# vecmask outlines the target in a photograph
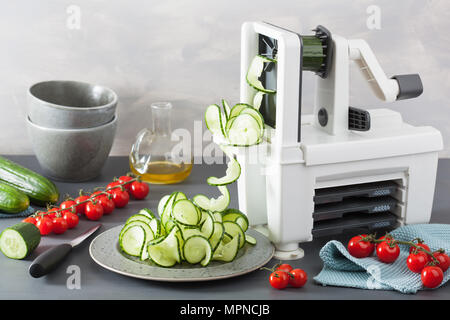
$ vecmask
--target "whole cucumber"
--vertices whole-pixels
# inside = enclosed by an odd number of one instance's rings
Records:
[[[20,191],[6,184],[0,182],[0,211],[7,213],[12,213],[10,214],[18,213],[25,210],[29,207],[30,201],[27,195]]]
[[[59,198],[59,193],[54,183],[41,175],[14,162],[0,156],[0,182],[4,183],[21,191],[27,195],[32,203],[40,206],[44,206],[47,204],[53,204],[57,202]]]

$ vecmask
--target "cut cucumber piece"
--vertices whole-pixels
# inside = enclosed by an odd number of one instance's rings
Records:
[[[250,114],[246,113],[242,114],[241,112],[234,120],[232,124],[229,128],[227,132],[227,137],[230,144],[237,146],[248,146],[253,145],[259,143],[262,137],[263,128],[261,127],[260,122],[257,118]]]
[[[157,238],[163,235],[164,233],[162,230],[162,228],[161,223],[159,219],[154,218],[154,219],[151,220],[149,224],[150,227],[153,232],[155,238]]]
[[[173,204],[172,213],[172,217],[178,222],[184,225],[191,226],[196,226],[199,222],[200,219],[198,209],[190,200],[186,199],[182,199],[177,201]]]
[[[226,262],[230,262],[234,260],[237,255],[238,251],[239,251],[240,235],[236,237],[232,238],[232,240],[225,244],[221,242],[216,250],[213,255],[213,260],[221,261]]]
[[[149,225],[146,222],[138,220],[134,220],[126,224],[122,229],[119,235],[119,243],[128,227],[135,226],[141,226],[144,230],[146,234],[146,240],[147,242],[154,239],[156,237],[155,236],[152,230]]]
[[[222,213],[220,212],[213,212],[213,215],[215,222],[223,222]]]
[[[146,232],[144,228],[140,225],[133,225],[129,226],[125,226],[125,229],[120,239],[119,244],[123,252],[129,255],[134,256],[141,257],[141,252],[146,243]]]
[[[241,111],[240,115],[245,114],[249,114],[253,116],[258,122],[260,129],[263,130],[264,126],[264,119],[262,115],[257,109],[251,108],[246,108]],[[264,132],[261,132],[261,137],[263,133]]]
[[[238,116],[244,109],[249,108],[253,109],[253,106],[250,105],[245,103],[241,103],[234,105],[230,112],[229,120],[233,118]]]
[[[231,221],[224,221],[223,224],[225,232],[230,235],[233,239],[239,236],[239,248],[242,248],[245,244],[245,234],[241,227],[235,222]]]
[[[17,224],[7,228],[1,233],[0,238],[0,251],[7,257],[13,259],[23,259],[33,252],[39,244],[41,239],[41,235],[39,230],[34,224],[23,222]]]
[[[230,106],[226,100],[224,99],[222,99],[222,104],[224,112],[225,117],[227,121],[228,121],[228,120],[230,116],[231,107]]]
[[[160,218],[169,199],[171,195],[164,195],[160,200],[158,204],[158,214]]]
[[[154,219],[147,217],[149,216],[145,215],[139,213],[131,216],[126,220],[125,225],[126,225],[131,222],[136,221],[141,221],[147,224],[151,224],[149,223]]]
[[[214,232],[214,219],[212,215],[209,211],[202,211],[203,215],[203,222],[202,222],[200,230],[203,235],[208,239],[211,238]]]
[[[241,172],[241,168],[238,162],[234,158],[230,158],[230,160],[227,165],[226,175],[225,176],[220,178],[214,177],[210,177],[207,179],[207,183],[211,185],[220,186],[226,185],[235,182],[239,177]]]
[[[274,63],[277,61],[260,55],[256,55],[253,59],[250,65],[246,76],[246,80],[249,85],[255,89],[262,92],[272,94],[276,92],[276,90],[266,89],[263,85],[259,79],[264,69],[264,63]]]
[[[195,204],[204,210],[213,211],[221,211],[225,210],[228,206],[230,202],[230,195],[227,187],[225,186],[218,186],[218,188],[221,193],[220,197],[214,198],[209,198],[204,195],[200,194],[193,197],[193,200]]]
[[[266,93],[259,91],[257,91],[253,99],[253,107],[258,110],[260,109],[263,98]]]
[[[240,226],[244,232],[247,231],[249,224],[248,218],[244,213],[237,209],[231,208],[229,208],[222,212],[222,217],[223,221],[231,221],[235,222],[240,225]]]
[[[211,245],[208,240],[204,237],[199,235],[194,235],[187,239],[184,244],[183,248],[183,252],[185,260],[191,264],[195,264],[199,263],[203,266],[207,266],[211,260],[213,251]]]
[[[138,213],[138,214],[144,215],[150,218],[150,219],[154,219],[155,217],[154,213],[151,210],[147,208],[145,208],[141,209]]]
[[[249,235],[246,234],[245,237],[245,241],[250,244],[253,245],[255,245],[257,242],[257,240],[253,237]]]
[[[195,226],[192,227],[180,225],[180,229],[184,240],[195,235],[199,235],[203,236],[203,234],[200,229],[199,227]]]
[[[150,242],[147,247],[148,254],[150,259],[156,264],[163,267],[172,267],[177,263],[181,263],[180,247],[178,238],[176,234],[178,232],[178,228],[173,228],[169,234],[166,237],[162,238],[158,241]]]
[[[224,236],[224,228],[221,222],[214,222],[214,232],[210,238],[209,239],[210,243],[212,247],[213,251],[215,251],[221,242]]]
[[[205,112],[205,123],[207,127],[211,132],[214,135],[220,135],[225,136],[224,131],[226,119],[222,114],[219,106],[215,104],[208,106]]]

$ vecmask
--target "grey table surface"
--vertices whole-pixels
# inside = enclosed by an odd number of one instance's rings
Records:
[[[78,226],[62,235],[44,236],[40,245],[28,259],[19,261],[8,259],[0,254],[0,299],[153,299],[200,300],[204,299],[223,300],[245,299],[254,300],[295,299],[299,300],[314,299],[450,299],[450,287],[448,283],[437,290],[425,290],[413,295],[406,295],[392,291],[370,290],[336,287],[317,285],[312,279],[323,267],[318,254],[323,245],[331,239],[326,237],[316,239],[311,242],[302,244],[306,254],[304,258],[290,263],[295,267],[303,268],[309,276],[308,284],[301,289],[290,288],[283,290],[272,289],[268,282],[268,272],[260,270],[234,278],[214,281],[193,283],[171,283],[142,280],[128,277],[108,271],[95,263],[91,258],[88,251],[90,239],[76,248],[59,267],[46,277],[35,279],[28,274],[28,267],[37,254],[54,245],[71,239],[95,223],[82,218]],[[213,196],[216,190],[205,183],[206,178],[212,175],[219,175],[226,170],[224,165],[195,165],[189,178],[179,185],[151,185],[150,195],[144,201],[131,201],[126,208],[115,210],[111,215],[101,218],[102,228],[97,232],[102,232],[124,222],[131,214],[144,207],[155,209],[160,198],[174,190],[180,190],[191,196],[201,192]],[[439,164],[434,205],[431,223],[450,223],[450,159],[440,159]],[[124,157],[110,157],[101,175],[94,181],[83,183],[70,183],[56,182],[61,194],[76,195],[80,189],[90,190],[97,186],[104,186],[115,176],[128,172],[128,159]],[[34,156],[8,156],[6,157],[40,173],[40,168]],[[71,273],[68,266],[79,266],[80,274],[80,287],[73,289],[66,284],[71,282]],[[19,218],[0,219],[0,230],[19,222]],[[232,202],[230,206],[237,207],[237,194],[236,185],[232,184],[230,188]],[[344,234],[333,238],[346,243],[351,235]],[[279,261],[273,260],[267,266],[271,266]]]

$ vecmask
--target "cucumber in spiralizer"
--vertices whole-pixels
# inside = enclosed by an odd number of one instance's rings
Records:
[[[249,85],[255,89],[261,92],[268,93],[272,94],[276,92],[276,90],[268,89],[265,88],[259,79],[264,69],[264,65],[267,63],[274,63],[277,61],[260,55],[256,55],[253,59],[251,63],[246,76],[246,80]]]
[[[0,233],[0,251],[7,257],[13,259],[24,259],[36,249],[39,244],[41,239],[41,235],[39,230],[34,224],[23,222],[17,224],[7,228]]]

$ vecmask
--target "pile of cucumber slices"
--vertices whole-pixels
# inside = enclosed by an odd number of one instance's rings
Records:
[[[227,262],[232,262],[246,243],[253,245],[257,243],[253,237],[245,234],[249,224],[246,215],[236,209],[229,208],[219,212],[203,208],[193,200],[189,200],[183,192],[177,191],[163,197],[158,204],[158,213],[160,218],[155,217],[151,210],[145,208],[128,218],[119,235],[119,242],[121,250],[131,256],[139,257],[142,261],[150,261],[161,267],[171,267],[184,261],[190,264],[199,264],[206,267],[212,260]]]

